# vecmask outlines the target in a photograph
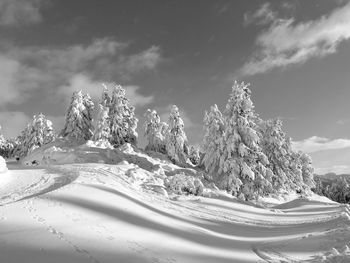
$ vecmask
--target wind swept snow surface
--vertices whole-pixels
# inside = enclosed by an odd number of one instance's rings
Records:
[[[204,195],[209,197],[190,195],[177,195],[164,186],[164,181],[179,173],[180,168],[163,160],[138,153],[128,146],[115,155],[124,154],[129,159],[120,161],[117,165],[100,163],[89,163],[54,165],[47,168],[19,167],[10,170],[11,178],[5,185],[1,185],[0,196],[0,262],[5,263],[60,263],[64,262],[85,263],[90,262],[97,263],[192,262],[333,262],[350,262],[350,235],[349,206],[317,198],[299,198],[285,202],[278,202],[268,205],[256,205],[238,200],[221,192],[204,187]],[[184,174],[189,175],[191,169],[181,169]],[[193,177],[197,173],[193,170]]]

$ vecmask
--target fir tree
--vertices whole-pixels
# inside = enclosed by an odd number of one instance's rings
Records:
[[[220,158],[222,154],[223,145],[223,139],[225,127],[223,118],[222,114],[218,108],[216,104],[211,107],[209,112],[205,112],[204,123],[204,128],[205,132],[202,144],[202,151],[204,154],[202,161],[206,171],[213,175],[218,171],[220,162]]]
[[[242,198],[250,198],[266,194],[272,191],[271,181],[272,171],[267,167],[269,163],[267,158],[263,153],[259,145],[259,137],[257,131],[257,126],[255,122],[256,116],[253,104],[250,98],[251,93],[248,87],[248,84],[235,82],[232,89],[232,93],[224,111],[224,124],[225,124],[223,153],[220,159],[220,166],[219,173],[223,172],[222,185],[236,195]]]
[[[125,143],[137,144],[137,136],[138,136],[136,131],[138,119],[135,117],[134,108],[126,97],[125,94],[125,90],[119,85],[114,87],[110,104],[110,129],[111,133],[110,142],[115,148]]]
[[[166,147],[167,153],[170,159],[174,162],[178,164],[185,164],[187,160],[188,149],[187,142],[187,138],[184,129],[184,124],[182,119],[181,119],[179,111],[177,106],[173,105],[171,109],[170,115],[168,121],[169,126],[168,131],[166,138]]]
[[[40,114],[34,116],[32,122],[27,125],[26,129],[22,132],[21,141],[18,154],[20,157],[24,157],[36,149],[55,140],[55,137],[52,126],[52,122],[45,117],[41,112]]]
[[[92,131],[93,128],[92,123],[92,119],[93,103],[88,95],[83,95],[81,90],[77,92],[74,92],[71,101],[70,105],[67,111],[65,125],[63,129],[60,134],[61,136],[65,137],[74,138],[78,140],[89,140],[93,134]]]
[[[273,119],[262,123],[261,132],[261,143],[262,149],[264,153],[267,157],[270,163],[270,167],[273,172],[272,183],[275,190],[279,190],[283,189],[288,190],[290,189],[291,178],[293,177],[292,172],[290,168],[290,163],[291,157],[284,147],[283,147],[286,142],[286,138],[285,134],[282,130],[282,121],[279,119]]]
[[[189,152],[188,157],[190,161],[193,165],[199,165],[200,163],[200,154],[199,147],[192,145],[189,148]]]
[[[109,141],[110,135],[110,128],[109,113],[109,109],[108,107],[103,105],[104,104],[99,104],[99,112],[97,118],[97,122],[95,130],[93,139],[96,141],[102,140],[103,141]]]
[[[146,120],[144,126],[144,136],[146,137],[147,143],[146,147],[145,148],[146,151],[153,151],[162,153],[166,154],[166,146],[165,139],[168,126],[166,123],[162,122],[161,121],[159,116],[155,110],[152,110],[148,109],[144,116],[145,116]]]
[[[304,153],[301,152],[300,155],[301,168],[302,172],[303,181],[307,188],[310,188],[308,189],[315,187],[315,182],[313,178],[314,170],[314,169],[312,166],[312,162],[311,158],[308,154]]]

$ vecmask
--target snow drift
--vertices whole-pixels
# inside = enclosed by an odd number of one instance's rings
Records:
[[[92,142],[71,147],[63,140],[32,152],[23,162],[34,166],[18,166],[11,170],[11,181],[4,187],[0,188],[0,262],[55,263],[68,262],[83,263],[148,262],[307,262],[349,262],[350,258],[350,209],[348,205],[340,205],[315,195],[301,198],[295,195],[288,202],[270,197],[255,203],[240,201],[205,182],[200,172],[190,168],[182,168],[170,163],[162,154],[152,153],[152,157],[127,144],[118,149],[100,148]]]
[[[4,158],[0,156],[0,174],[2,173],[6,173],[8,171],[5,159]]]

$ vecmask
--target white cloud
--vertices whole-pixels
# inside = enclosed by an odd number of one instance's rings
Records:
[[[8,138],[12,138],[17,137],[20,133],[25,127],[30,120],[30,119],[26,114],[22,112],[12,111],[7,111],[5,112],[0,112],[0,118],[1,132],[4,136]]]
[[[268,29],[264,31],[257,37],[256,42],[257,50],[243,66],[239,72],[242,75],[252,75],[265,72],[277,67],[285,67],[290,65],[303,63],[313,57],[322,57],[336,52],[338,46],[341,42],[350,38],[350,3],[336,9],[327,16],[323,16],[316,20],[297,23],[293,18],[287,19],[281,19],[273,20]],[[265,19],[270,16],[268,11],[265,11]]]
[[[346,148],[350,147],[350,139],[335,139],[333,140],[326,138],[315,136],[310,137],[310,138],[300,141],[293,142],[293,146],[296,150],[300,150],[307,153],[311,153],[324,150],[339,149]]]
[[[244,16],[244,25],[246,26],[255,23],[259,25],[263,25],[268,24],[273,21],[277,19],[277,13],[272,10],[271,8],[271,4],[269,3],[264,3],[254,12],[253,13],[249,12],[245,13]]]
[[[40,12],[40,9],[43,3],[43,0],[0,0],[0,25],[7,26],[14,26],[31,24],[38,23],[42,21],[42,16]]]
[[[70,97],[74,91],[81,90],[86,93],[89,93],[90,96],[96,100],[100,99],[103,89],[102,82],[97,81],[93,81],[89,76],[82,74],[75,74],[70,80],[68,85],[59,88],[58,90],[63,93],[66,97]],[[140,87],[138,86],[122,86],[126,91],[126,95],[134,106],[144,106],[153,102],[154,96],[145,96],[139,93]],[[112,88],[113,83],[105,83],[108,87]]]
[[[54,95],[58,94],[65,95],[67,90],[71,91],[71,87],[81,86],[86,84],[93,94],[100,87],[91,87],[100,81],[111,81],[115,80],[120,81],[130,80],[130,77],[140,72],[155,69],[162,59],[160,53],[160,48],[156,47],[152,47],[135,54],[126,54],[127,44],[112,39],[105,38],[97,39],[87,45],[76,45],[59,48],[2,46],[0,49],[0,79],[2,95],[0,98],[0,104],[3,108],[7,104],[18,104],[24,101],[28,97],[34,95],[36,90],[40,90]],[[135,103],[141,104],[151,100],[151,97],[136,97],[139,88],[132,87],[130,90],[131,95],[135,96]]]
[[[139,53],[125,58],[125,63],[122,64],[124,64],[126,69],[130,72],[139,72],[145,70],[149,70],[154,69],[161,59],[160,51],[160,47],[155,46],[150,47],[150,48]]]

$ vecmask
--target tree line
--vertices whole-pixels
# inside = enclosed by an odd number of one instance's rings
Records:
[[[170,110],[168,121],[163,123],[155,110],[148,109],[145,114],[144,133],[147,143],[145,151],[154,151],[167,155],[172,162],[181,166],[192,166],[202,170],[207,180],[212,181],[220,188],[225,190],[242,199],[250,199],[255,197],[283,191],[293,191],[306,192],[315,186],[313,178],[313,168],[311,164],[311,158],[306,154],[292,149],[291,140],[282,130],[282,123],[281,119],[262,120],[254,110],[249,84],[235,81],[225,108],[222,113],[217,105],[213,105],[204,115],[204,137],[199,148],[189,144],[184,128],[184,124],[177,106],[173,105]],[[94,103],[88,94],[83,94],[81,90],[74,92],[66,114],[64,127],[58,135],[53,134],[52,123],[42,114],[36,115],[17,139],[7,140],[0,136],[0,154],[7,158],[15,156],[20,159],[29,154],[37,148],[52,142],[59,137],[77,141],[83,143],[88,140],[100,142],[117,148],[126,143],[137,145],[138,135],[136,131],[138,120],[135,115],[135,109],[126,96],[125,90],[119,85],[114,85],[111,94],[107,86],[104,87],[98,107],[98,112],[94,128],[93,121]]]

